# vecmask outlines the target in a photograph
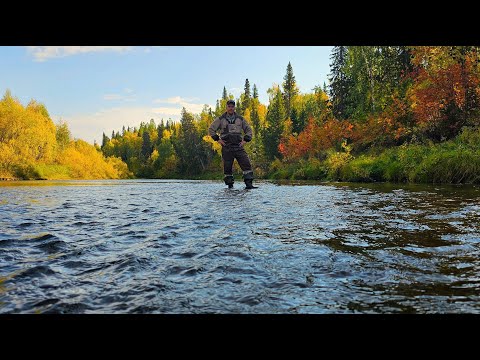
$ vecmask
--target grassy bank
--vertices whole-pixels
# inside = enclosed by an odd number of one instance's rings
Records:
[[[440,143],[429,142],[424,144],[405,144],[401,146],[381,150],[377,149],[368,153],[353,155],[348,147],[344,152],[327,151],[323,159],[310,159],[288,164],[278,161],[274,162],[268,177],[272,179],[294,179],[360,182],[372,182],[377,181],[423,183],[480,183],[480,129],[466,129],[454,139]]]

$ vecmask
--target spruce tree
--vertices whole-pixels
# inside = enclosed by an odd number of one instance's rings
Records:
[[[103,131],[102,142],[101,148],[102,148],[108,143],[110,139],[106,136],[104,132]]]
[[[335,46],[332,51],[331,59],[329,80],[330,84],[330,94],[332,105],[332,109],[334,116],[340,119],[345,119],[348,115],[348,106],[351,81],[347,73],[346,67],[348,56],[348,47],[344,46]]]
[[[142,146],[141,153],[143,157],[144,161],[146,161],[150,156],[153,150],[151,142],[150,135],[148,131],[144,131],[142,137]]]
[[[245,110],[250,107],[251,99],[250,84],[248,78],[247,78],[245,82],[244,89],[244,100],[242,105],[244,110]]]
[[[272,160],[276,157],[280,157],[280,155],[278,147],[281,139],[281,135],[283,131],[285,116],[285,108],[284,103],[280,89],[276,89],[276,94],[273,99],[267,110],[266,120],[268,127],[264,131],[263,137],[265,153],[267,159]]]
[[[298,94],[298,89],[296,85],[295,78],[293,74],[293,70],[290,61],[287,66],[287,70],[284,79],[283,87],[284,91],[284,98],[286,117],[290,117],[291,110],[294,96]]]
[[[256,99],[258,98],[258,92],[256,84],[254,84],[253,89],[253,98]]]

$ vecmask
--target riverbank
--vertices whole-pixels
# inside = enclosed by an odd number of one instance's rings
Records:
[[[328,180],[333,181],[360,182],[428,183],[461,184],[480,184],[480,131],[476,129],[465,129],[460,135],[451,140],[439,143],[428,142],[421,144],[417,143],[405,144],[401,146],[381,149],[375,148],[361,154],[353,154],[348,147],[343,152],[327,151],[323,160],[315,159],[302,160],[290,163],[277,160],[272,164],[269,178],[276,179]]]
[[[480,131],[476,129],[465,129],[460,135],[451,140],[438,143],[429,142],[425,143],[412,143],[390,148],[374,148],[362,153],[356,154],[347,146],[340,152],[330,149],[320,158],[303,159],[290,162],[278,159],[273,161],[267,172],[255,171],[256,179],[275,180],[313,180],[317,181],[368,182],[455,184],[480,184]],[[29,174],[38,175],[23,179],[74,180],[83,180],[106,179],[98,177],[80,177],[81,173],[77,173],[75,177],[71,177],[67,167],[57,165],[37,166],[36,171]],[[210,171],[193,175],[184,175],[174,171],[161,179],[205,180],[220,180],[224,177],[221,167],[216,171]],[[241,181],[242,173],[238,170],[234,174],[237,181]],[[1,180],[7,181],[8,177],[4,176]],[[21,178],[10,178],[16,180]]]

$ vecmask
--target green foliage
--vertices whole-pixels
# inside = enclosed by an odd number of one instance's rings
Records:
[[[266,127],[263,132],[263,136],[265,153],[267,159],[272,160],[276,157],[280,157],[279,149],[278,148],[283,130],[285,117],[285,111],[282,94],[278,88],[274,90],[274,94],[267,112],[266,121]]]
[[[296,84],[295,76],[293,74],[293,69],[290,62],[288,62],[286,73],[284,77],[283,87],[284,93],[284,100],[286,116],[287,118],[290,117],[291,110],[294,98],[299,92],[298,88]]]

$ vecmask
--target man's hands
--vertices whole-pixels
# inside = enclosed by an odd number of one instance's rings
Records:
[[[245,143],[246,145],[246,141],[242,140],[239,145],[241,146],[239,147],[243,147],[244,145]]]

